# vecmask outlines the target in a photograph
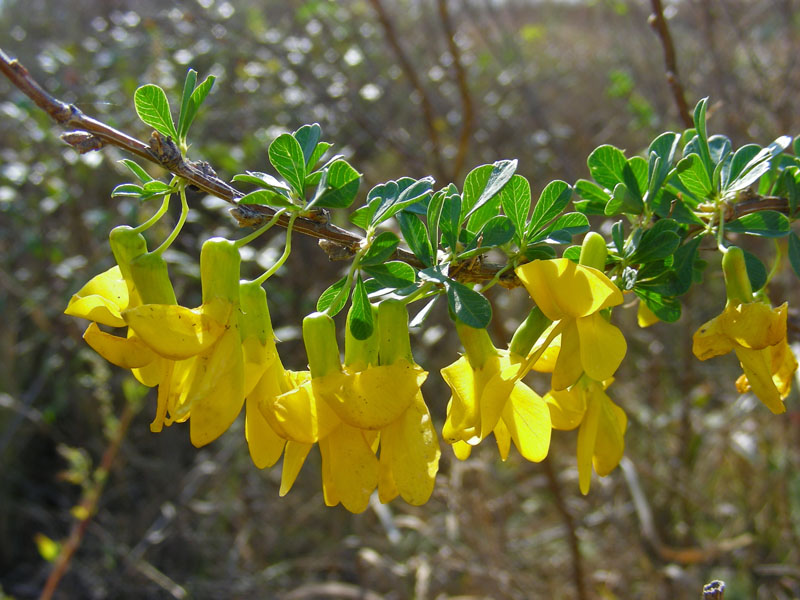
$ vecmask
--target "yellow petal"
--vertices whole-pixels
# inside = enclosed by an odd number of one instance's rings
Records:
[[[506,461],[510,450],[511,436],[503,420],[499,419],[493,431],[501,460]]]
[[[190,309],[177,305],[155,304],[146,304],[123,312],[123,318],[142,340],[158,354],[169,359],[178,360],[202,353],[215,343],[225,331],[233,305],[220,299],[216,299],[196,309]],[[223,314],[226,318],[220,319]]]
[[[751,349],[761,349],[777,344],[786,337],[787,303],[773,310],[766,304],[757,302],[737,305],[729,304],[719,317],[721,330],[737,345]]]
[[[392,457],[393,447],[385,444],[381,448],[379,462],[378,496],[381,503],[388,503],[399,495],[399,491],[392,472],[392,465],[395,459]]]
[[[133,375],[139,382],[148,387],[153,387],[159,384],[163,380],[164,367],[169,361],[158,356],[157,359],[145,366],[139,369],[135,368],[131,370]],[[129,327],[128,332],[128,339],[137,337]]]
[[[137,338],[125,338],[102,332],[95,322],[91,322],[82,336],[88,345],[109,362],[125,369],[141,368],[159,358],[155,353]]]
[[[583,418],[586,411],[586,404],[583,387],[579,383],[568,390],[552,390],[545,395],[544,399],[548,406],[550,413],[552,428],[560,430],[571,430],[579,426]]]
[[[352,513],[361,513],[367,508],[370,496],[378,484],[378,460],[359,430],[343,423],[319,443],[323,464],[323,477],[327,474],[330,478],[327,487],[332,488],[342,505]]]
[[[319,399],[313,392],[313,379],[306,382],[299,387],[280,395],[274,399],[273,409],[276,420],[288,439],[303,443],[314,443],[330,434],[341,422],[334,412],[327,403]]]
[[[622,293],[601,271],[574,263],[566,258],[549,260],[539,260],[517,267],[516,272],[536,304],[548,318],[554,321],[585,316],[592,314],[603,308],[623,303]]]
[[[553,373],[561,347],[560,336],[558,336],[539,357],[532,367],[534,371],[545,373]]]
[[[772,377],[771,366],[771,353],[770,348],[758,349],[752,349],[737,347],[735,351],[748,382],[753,393],[775,414],[782,414],[786,409]]]
[[[251,458],[256,467],[260,469],[274,465],[282,454],[286,441],[275,432],[258,409],[257,402],[251,398],[247,398],[246,405],[245,433]]]
[[[640,328],[644,328],[648,327],[656,323],[660,320],[656,314],[650,309],[644,301],[640,300],[639,303],[637,313],[637,322]]]
[[[627,424],[627,418],[623,409],[618,406],[603,392],[599,390],[595,397],[600,406],[600,411],[597,436],[594,450],[593,463],[594,468],[599,476],[606,476],[619,464],[624,452],[624,435]]]
[[[558,355],[551,379],[551,387],[555,390],[563,390],[573,385],[580,377],[583,372],[583,367],[581,357],[581,343],[579,331],[576,322],[574,320],[565,323],[561,336],[561,349]]]
[[[199,370],[202,375],[198,386],[197,380],[192,382],[191,399],[190,437],[193,445],[200,447],[214,440],[229,428],[240,412],[244,401],[244,383],[243,362],[238,325],[234,321],[209,352],[197,357],[197,362],[206,362]],[[196,399],[192,398],[192,394],[197,394]]]
[[[699,327],[693,336],[693,342],[692,351],[697,358],[702,361],[717,356],[726,354],[733,350],[734,344],[732,340],[727,336],[723,330],[720,315],[708,321]]]
[[[328,396],[326,399],[342,421],[352,426],[364,429],[379,429],[397,420],[411,405],[427,375],[420,367],[404,359],[400,359],[390,365],[375,366],[356,373],[347,372],[341,393]]]
[[[95,276],[80,289],[71,299],[66,310],[65,314],[82,318],[113,327],[123,327],[125,324],[121,316],[121,311],[128,307],[129,298],[127,285],[117,265],[106,271]]]
[[[288,493],[293,485],[300,470],[313,444],[305,444],[292,441],[287,441],[285,447],[279,496],[283,497]]]
[[[262,343],[259,339],[253,337],[249,337],[242,340],[242,349],[244,364],[244,393],[246,397],[250,395],[255,386],[261,378],[269,365],[276,359],[277,353],[275,349],[274,341],[270,340],[266,343]]]
[[[525,384],[518,382],[512,391],[510,399],[503,412],[503,421],[520,454],[529,461],[539,462],[546,457],[549,449],[551,433],[551,422],[549,410],[545,401]]]
[[[486,384],[480,399],[480,438],[484,439],[493,431],[504,409],[515,386],[515,376],[518,370],[516,365],[507,366],[501,371],[492,376]],[[508,365],[508,361],[503,357],[502,365]]]
[[[601,407],[599,402],[591,401],[587,403],[587,410],[578,432],[577,449],[577,462],[579,477],[579,485],[581,493],[584,495],[588,494],[591,482],[592,466],[593,457],[597,436]]]
[[[412,404],[401,417],[381,431],[381,464],[386,460],[389,464],[393,479],[402,498],[411,505],[422,505],[429,499],[432,493],[440,457],[439,444],[428,409],[420,392],[418,392]]]
[[[791,390],[791,384],[798,367],[798,363],[785,338],[781,343],[771,347],[771,368],[773,379],[782,399],[786,398]]]
[[[466,460],[471,455],[472,446],[463,441],[457,441],[452,444],[453,451],[456,457],[460,460]]]
[[[475,373],[470,365],[465,355],[441,370],[442,377],[451,389],[452,393],[451,407],[448,411],[448,416],[443,436],[450,442],[456,439],[462,439],[460,431],[466,428],[475,428],[479,426],[480,417],[478,401],[482,388],[478,386]]]
[[[622,332],[615,326],[606,321],[599,313],[576,320],[580,341],[580,357],[584,372],[592,379],[599,381],[603,381],[612,377],[621,363],[626,353],[627,345]]]
[[[164,380],[159,384],[157,396],[157,404],[156,413],[154,418],[150,425],[151,432],[158,433],[162,431],[167,416],[167,412],[169,404],[169,397],[171,389],[171,383],[173,376],[173,372],[175,363],[171,361],[164,362],[164,368],[162,372]]]

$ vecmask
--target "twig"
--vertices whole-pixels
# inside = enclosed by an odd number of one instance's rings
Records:
[[[573,577],[577,593],[576,597],[580,600],[585,600],[589,597],[587,592],[582,559],[577,535],[574,520],[565,503],[557,477],[551,464],[551,459],[547,458],[542,462],[548,481],[549,488],[554,497],[556,507],[561,514],[562,518],[567,530],[567,539],[572,557]]]
[[[466,72],[462,62],[461,53],[455,40],[455,33],[448,7],[447,0],[438,0],[438,9],[441,22],[445,32],[449,51],[453,59],[453,69],[454,69],[462,104],[462,124],[457,153],[454,161],[453,178],[457,177],[463,168],[468,150],[471,137],[474,118],[473,104],[467,80]]]
[[[673,41],[664,14],[661,0],[650,0],[653,12],[648,19],[648,23],[658,35],[663,49],[666,72],[666,78],[672,92],[681,120],[686,128],[692,128],[693,120],[686,101],[684,89],[678,75],[676,56]]]
[[[441,143],[436,125],[435,112],[429,96],[408,56],[399,41],[393,24],[381,1],[382,0],[370,0],[370,3],[375,11],[386,36],[386,40],[394,53],[400,66],[411,85],[419,96],[423,118],[432,147],[432,156],[437,174],[441,177],[446,174],[442,156]]]
[[[126,401],[124,410],[121,416],[115,433],[104,453],[100,463],[94,474],[94,481],[90,488],[85,492],[79,506],[83,514],[74,524],[66,541],[63,545],[38,600],[50,600],[55,592],[62,578],[66,573],[73,557],[82,542],[89,524],[96,511],[111,468],[130,424],[136,412],[133,402]]]

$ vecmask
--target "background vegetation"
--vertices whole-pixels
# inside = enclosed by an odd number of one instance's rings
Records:
[[[693,598],[710,578],[726,579],[728,599],[800,597],[800,413],[795,389],[783,416],[773,416],[751,396],[738,397],[733,384],[738,369],[732,356],[700,364],[691,354],[691,333],[725,303],[721,274],[713,263],[678,324],[636,328],[635,307],[619,315],[630,349],[612,390],[630,417],[624,465],[582,497],[578,492],[574,432],[556,432],[548,461],[531,465],[513,453],[505,464],[487,444],[461,464],[446,447],[433,499],[419,509],[397,502],[356,515],[322,506],[318,459],[310,460],[288,498],[278,498],[278,470],[259,471],[249,462],[241,419],[223,438],[199,452],[191,447],[185,426],[149,433],[154,397],[149,393],[136,414],[121,408],[139,392],[81,342],[81,325],[61,315],[69,296],[94,273],[111,265],[106,236],[113,225],[133,222],[152,209],[109,198],[110,190],[127,178],[113,149],[81,156],[61,143],[49,119],[4,80],[0,82],[0,535],[0,596],[37,597],[52,566],[53,543],[65,539],[111,439],[123,439],[94,515],[56,598],[532,598]],[[133,113],[132,91],[143,82],[157,83],[178,97],[187,67],[219,77],[195,131],[191,157],[208,159],[224,179],[241,170],[265,168],[267,143],[278,133],[318,120],[326,136],[365,174],[363,188],[404,175],[461,181],[472,165],[519,157],[521,172],[539,189],[552,179],[574,180],[587,176],[586,155],[603,142],[638,153],[659,131],[683,129],[666,82],[659,40],[646,23],[651,7],[644,0],[550,1],[452,0],[443,16],[440,2],[413,0],[284,1],[2,0],[0,6],[3,49],[19,58],[54,95],[142,139],[150,134]],[[800,4],[795,0],[684,0],[665,3],[688,103],[711,96],[710,131],[728,134],[735,146],[751,141],[764,145],[781,134],[797,135],[800,112]],[[285,364],[303,367],[299,322],[339,272],[311,240],[297,237],[295,253],[267,288]],[[200,297],[195,271],[200,234],[238,235],[221,202],[197,197],[189,226],[168,256],[185,305]],[[433,373],[453,360],[459,344],[443,313],[413,339],[417,361]],[[527,310],[524,290],[493,292],[495,341],[502,344]],[[432,376],[424,389],[435,418],[441,424],[448,395],[440,378]],[[770,286],[773,302],[797,301],[797,282],[788,271]],[[282,248],[282,234],[253,245],[257,260],[268,265]],[[797,306],[792,307],[789,338],[798,343]],[[543,393],[546,380],[532,382]]]

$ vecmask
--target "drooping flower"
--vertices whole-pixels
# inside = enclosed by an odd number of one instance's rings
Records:
[[[607,321],[600,313],[602,309],[621,304],[623,300],[621,291],[599,270],[563,258],[550,260],[537,260],[517,267],[516,273],[539,308],[549,320],[561,322],[561,344],[564,351],[560,353],[552,377],[552,388],[558,390],[565,389],[574,384],[583,373],[596,380],[601,381],[611,378],[624,357],[627,347],[624,337],[619,329]]]
[[[239,251],[233,242],[219,238],[212,238],[204,243],[201,253],[202,306],[194,309],[167,303],[146,303],[122,312],[123,319],[139,338],[158,355],[167,360],[160,380],[157,416],[164,423],[190,419],[190,440],[198,448],[214,440],[228,428],[240,411],[244,402],[244,364],[239,326]]]
[[[721,314],[702,325],[693,336],[693,352],[698,359],[704,360],[734,351],[744,372],[736,386],[740,392],[751,390],[774,414],[786,412],[783,400],[790,393],[792,377],[797,368],[797,362],[788,345],[786,338],[787,308],[786,303],[774,309],[765,304],[758,302],[739,304],[729,302]]]
[[[545,403],[532,389],[520,380],[524,374],[520,357],[495,348],[486,329],[475,329],[457,322],[456,327],[466,351],[465,355],[441,371],[442,375],[452,392],[443,433],[444,440],[451,444],[457,457],[463,460],[469,456],[472,448],[493,432],[503,461],[507,458],[512,440],[522,456],[537,463],[545,458],[549,449],[551,426],[549,412]]]
[[[620,463],[624,450],[624,435],[627,424],[627,418],[623,409],[616,405],[606,393],[603,384],[584,376],[577,383],[567,390],[552,390],[544,396],[549,408],[554,429],[569,430],[579,427],[577,447],[577,459],[580,491],[585,495],[590,491],[592,466],[599,476],[606,476]]]
[[[701,326],[693,335],[693,354],[702,361],[734,350],[745,374],[735,383],[739,392],[751,390],[775,414],[786,412],[783,400],[790,392],[792,377],[797,368],[797,362],[787,343],[787,315],[788,307],[786,303],[774,309],[765,303],[754,301],[743,252],[740,248],[731,245],[723,255],[722,264],[726,287],[727,303],[722,313]]]

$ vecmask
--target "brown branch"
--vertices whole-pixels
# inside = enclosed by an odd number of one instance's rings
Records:
[[[649,17],[648,22],[660,39],[663,50],[667,81],[672,92],[681,120],[686,128],[691,128],[693,124],[692,116],[687,104],[683,86],[678,75],[676,55],[672,38],[664,14],[661,0],[650,0],[653,12]]]
[[[449,12],[447,0],[438,0],[438,9],[441,22],[445,32],[449,51],[453,59],[453,66],[462,104],[462,124],[457,153],[454,161],[453,172],[453,180],[457,177],[463,168],[467,153],[472,132],[474,117],[473,103],[467,80],[466,71],[463,65],[460,50],[455,40],[455,32]]]
[[[386,40],[394,53],[401,69],[420,98],[420,105],[424,121],[432,147],[433,160],[438,175],[437,179],[442,178],[447,173],[443,162],[440,138],[436,124],[435,112],[429,96],[408,56],[400,43],[393,24],[381,1],[382,0],[370,0],[370,3],[375,11],[386,36]]]

